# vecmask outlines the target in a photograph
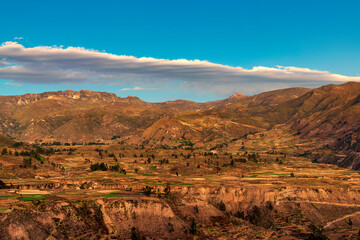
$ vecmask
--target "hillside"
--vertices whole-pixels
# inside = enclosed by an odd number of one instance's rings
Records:
[[[11,140],[10,139],[5,137],[1,135],[0,136],[0,147],[5,147],[12,146],[15,142]]]
[[[162,116],[163,112],[156,107],[152,107],[150,113],[148,104],[135,97],[120,98],[113,94],[88,91],[81,91],[79,92],[69,91],[63,92],[54,92],[39,94],[29,94],[21,96],[0,97],[0,107],[4,110],[0,117],[2,121],[0,127],[2,131],[19,140],[28,141],[34,141],[37,139],[47,140],[78,141],[108,139],[115,135],[124,135],[134,132],[139,128],[153,122],[153,118],[158,119]],[[137,118],[141,115],[141,119]]]
[[[161,125],[154,123],[164,117],[172,117],[178,119],[180,124],[185,124],[188,128],[192,128],[190,132],[200,132],[204,136],[214,133],[214,138],[234,137],[271,126],[263,119],[257,117],[253,118],[252,113],[256,105],[263,104],[265,108],[276,105],[283,101],[292,99],[306,90],[302,89],[285,89],[249,97],[238,94],[224,100],[203,103],[181,100],[158,103],[147,103],[135,97],[119,98],[115,94],[89,91],[68,91],[50,92],[39,94],[29,94],[18,96],[0,96],[0,106],[3,110],[0,116],[1,121],[0,130],[17,140],[33,142],[37,140],[46,142],[53,141],[98,141],[108,140],[115,136],[124,137],[141,137],[144,131],[151,126],[155,135],[159,131],[153,130]],[[184,133],[178,132],[176,137],[182,137]],[[188,138],[194,137],[190,134]],[[159,137],[154,135],[155,139]]]
[[[300,97],[281,104],[267,113],[267,117],[274,120],[278,123],[287,123],[295,131],[300,134],[312,137],[331,137],[335,139],[340,139],[340,141],[348,141],[347,137],[352,138],[350,145],[346,147],[358,147],[358,135],[360,123],[359,113],[360,113],[360,83],[349,82],[341,85],[330,85],[318,88],[308,92]]]
[[[244,136],[249,133],[260,132],[274,127],[279,124],[284,124],[292,130],[294,134],[299,134],[310,137],[331,138],[338,141],[336,146],[340,149],[358,149],[360,101],[360,83],[347,83],[340,85],[329,85],[315,89],[297,88],[284,89],[267,92],[252,96],[248,96],[238,93],[224,100],[202,103],[183,100],[171,101],[160,103],[147,103],[136,97],[121,98],[109,93],[86,91],[69,91],[51,92],[39,94],[28,94],[20,96],[0,96],[0,106],[3,110],[0,115],[0,131],[18,140],[31,142],[38,141],[49,142],[53,141],[72,142],[107,141],[115,137],[125,140],[130,137],[133,142],[142,142],[148,140],[156,144],[176,144],[183,138],[204,143],[227,141]]]

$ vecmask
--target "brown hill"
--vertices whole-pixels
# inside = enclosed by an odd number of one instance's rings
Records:
[[[152,105],[165,109],[170,112],[176,114],[174,113],[189,112],[196,112],[208,109],[209,108],[210,108],[209,104],[203,103],[199,103],[191,101],[183,100],[177,100],[173,101],[168,101],[161,103],[156,103]]]
[[[246,97],[245,95],[240,92],[239,92],[237,93],[236,93],[229,97],[227,100],[238,100],[238,99]]]
[[[360,83],[349,82],[341,85],[330,85],[318,88],[307,93],[300,97],[281,104],[267,113],[266,117],[277,123],[286,123],[285,125],[291,128],[295,134],[308,138],[315,138],[318,143],[324,143],[326,149],[333,151],[342,150],[341,154],[318,154],[313,156],[316,161],[327,163],[335,164],[342,167],[352,168],[357,170],[360,169],[360,108]]]
[[[201,132],[188,124],[180,121],[176,119],[169,117],[164,117],[153,124],[144,131],[142,135],[143,138],[146,139],[158,141],[169,140],[188,139],[194,139],[194,138],[199,140],[201,137]]]
[[[300,97],[286,102],[273,109],[268,113],[268,117],[273,119],[279,123],[286,122],[301,133],[312,136],[320,134],[324,134],[328,135],[330,133],[334,134],[347,131],[352,129],[356,129],[359,125],[360,121],[359,115],[360,111],[360,83],[349,82],[341,85],[329,85],[312,90]]]
[[[260,114],[283,102],[296,98],[311,90],[304,88],[290,88],[263,93],[253,96],[248,96],[238,93],[224,100],[202,103],[198,103],[182,100],[170,102],[162,103],[162,106],[170,106],[180,112],[172,118],[172,122],[176,120],[176,125],[181,124],[182,126],[179,130],[174,132],[172,128],[172,124],[168,123],[168,119],[162,119],[151,127],[143,133],[153,132],[152,140],[170,137],[162,132],[172,133],[172,139],[180,139],[186,133],[188,138],[199,141],[228,140],[240,137],[252,132],[258,132],[273,126],[269,120]],[[149,137],[147,133],[143,137]]]
[[[250,105],[255,105],[259,99],[276,105],[279,97],[272,96],[275,94],[280,96],[279,92],[260,95],[256,98],[243,96],[239,94],[228,99],[218,101],[203,103],[181,100],[158,103],[147,103],[136,97],[121,98],[111,93],[96,92],[85,90],[77,91],[69,91],[50,92],[38,94],[27,94],[19,96],[0,96],[0,106],[3,111],[0,115],[0,130],[9,135],[19,140],[32,142],[36,140],[49,141],[96,141],[104,139],[109,139],[114,136],[141,136],[143,131],[163,117],[179,116],[183,125],[188,125],[192,133],[200,131],[204,136],[214,133],[216,137],[223,136],[232,137],[244,134],[259,128],[268,127],[262,119],[254,119],[251,115],[240,113],[239,109],[248,110]],[[156,129],[159,124],[155,124],[151,129]],[[283,99],[287,93],[282,93]],[[181,136],[184,133],[176,133]],[[294,96],[289,96],[290,100]]]
[[[136,131],[137,128],[147,125],[149,120],[153,121],[159,119],[162,115],[162,111],[158,111],[157,107],[151,107],[152,112],[149,112],[148,104],[135,97],[120,98],[113,94],[88,91],[66,91],[64,92],[54,92],[39,94],[28,94],[21,96],[2,96],[0,99],[0,107],[5,110],[0,115],[1,122],[0,130],[15,138],[25,141],[33,141],[37,139],[48,140],[75,141],[108,138],[114,135],[121,135],[130,131]],[[137,118],[141,115],[141,119]]]
[[[189,139],[194,139],[210,141],[218,139],[228,139],[237,138],[251,132],[257,132],[271,128],[277,124],[284,123],[290,126],[295,132],[312,136],[320,135],[327,136],[331,135],[352,142],[357,141],[352,139],[345,139],[345,136],[357,136],[359,121],[359,95],[360,83],[348,83],[341,85],[329,85],[317,89],[295,88],[284,89],[267,92],[252,96],[236,95],[224,100],[203,103],[181,100],[158,103],[147,103],[136,97],[119,98],[115,94],[89,91],[63,91],[38,94],[28,94],[20,96],[0,96],[0,106],[3,110],[0,114],[0,131],[12,137],[22,141],[89,141],[108,140],[115,136],[126,138],[130,137],[141,139],[179,139],[185,136]]]
[[[249,105],[256,106],[256,105],[267,106],[275,106],[282,103],[286,102],[292,99],[295,99],[301,96],[310,91],[311,91],[311,89],[299,87],[294,87],[296,88],[291,88],[276,90],[266,92],[253,96],[249,97],[248,101],[250,102]]]

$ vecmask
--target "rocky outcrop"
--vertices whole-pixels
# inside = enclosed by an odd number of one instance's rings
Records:
[[[360,193],[356,190],[312,188],[275,188],[270,186],[236,187],[201,187],[173,186],[169,196],[158,197],[156,193],[149,196],[129,194],[112,198],[103,197],[83,199],[68,199],[47,194],[46,201],[18,202],[8,210],[0,214],[0,233],[1,239],[60,239],[79,238],[94,239],[107,237],[119,239],[128,239],[134,234],[144,237],[175,239],[193,239],[192,222],[196,223],[198,227],[196,234],[202,238],[212,238],[208,229],[219,224],[234,224],[231,229],[235,229],[237,224],[247,229],[246,234],[247,239],[254,239],[256,234],[260,232],[266,233],[283,225],[285,217],[289,224],[309,225],[311,222],[328,226],[329,229],[340,224],[343,216],[355,216],[360,210]],[[289,231],[287,239],[291,239],[289,235],[301,237],[309,233],[305,230],[301,233]],[[275,238],[275,232],[271,234]]]

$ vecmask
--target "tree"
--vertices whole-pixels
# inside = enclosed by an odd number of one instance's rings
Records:
[[[243,211],[238,211],[233,215],[236,217],[244,220],[245,216]]]
[[[165,195],[169,195],[171,190],[170,185],[168,182],[164,190],[165,194]]]
[[[252,224],[256,225],[262,220],[261,217],[261,212],[259,207],[255,205],[247,214],[247,217]]]
[[[30,157],[28,158],[24,158],[23,161],[23,165],[21,165],[21,167],[26,168],[31,166],[32,164],[32,158]]]
[[[223,202],[222,200],[221,202],[217,204],[219,210],[224,211],[226,211],[226,206]]]
[[[7,153],[7,149],[5,147],[2,151],[2,155],[8,154]]]
[[[7,187],[5,183],[1,180],[0,181],[0,189],[6,189]]]
[[[154,187],[151,187],[147,186],[143,188],[143,192],[146,196],[150,196],[152,192],[153,188]]]
[[[108,169],[107,165],[103,162],[102,163],[98,164],[100,163],[91,164],[90,167],[91,171],[99,171],[97,170],[103,171],[107,171]]]
[[[140,234],[138,230],[137,231],[136,227],[133,226],[131,229],[131,239],[134,240],[140,240],[141,238],[140,239]]]
[[[190,226],[190,233],[194,235],[197,233],[197,225],[194,219],[192,219],[192,222]]]

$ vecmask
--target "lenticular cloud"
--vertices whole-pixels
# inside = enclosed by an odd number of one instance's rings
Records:
[[[285,86],[289,85],[303,83],[302,85],[309,83],[360,81],[360,77],[347,76],[305,68],[277,66],[273,68],[258,66],[251,69],[245,69],[241,67],[233,67],[200,60],[191,60],[181,59],[173,60],[144,57],[138,58],[133,56],[117,55],[76,47],[69,47],[65,48],[53,46],[41,46],[28,48],[16,42],[5,42],[0,47],[0,79],[10,80],[17,83],[53,84],[80,84],[84,83],[105,84],[122,84],[126,83],[139,84],[157,84],[165,82],[178,82],[183,85],[210,90],[231,88],[248,84],[257,84],[276,85],[281,84]]]

